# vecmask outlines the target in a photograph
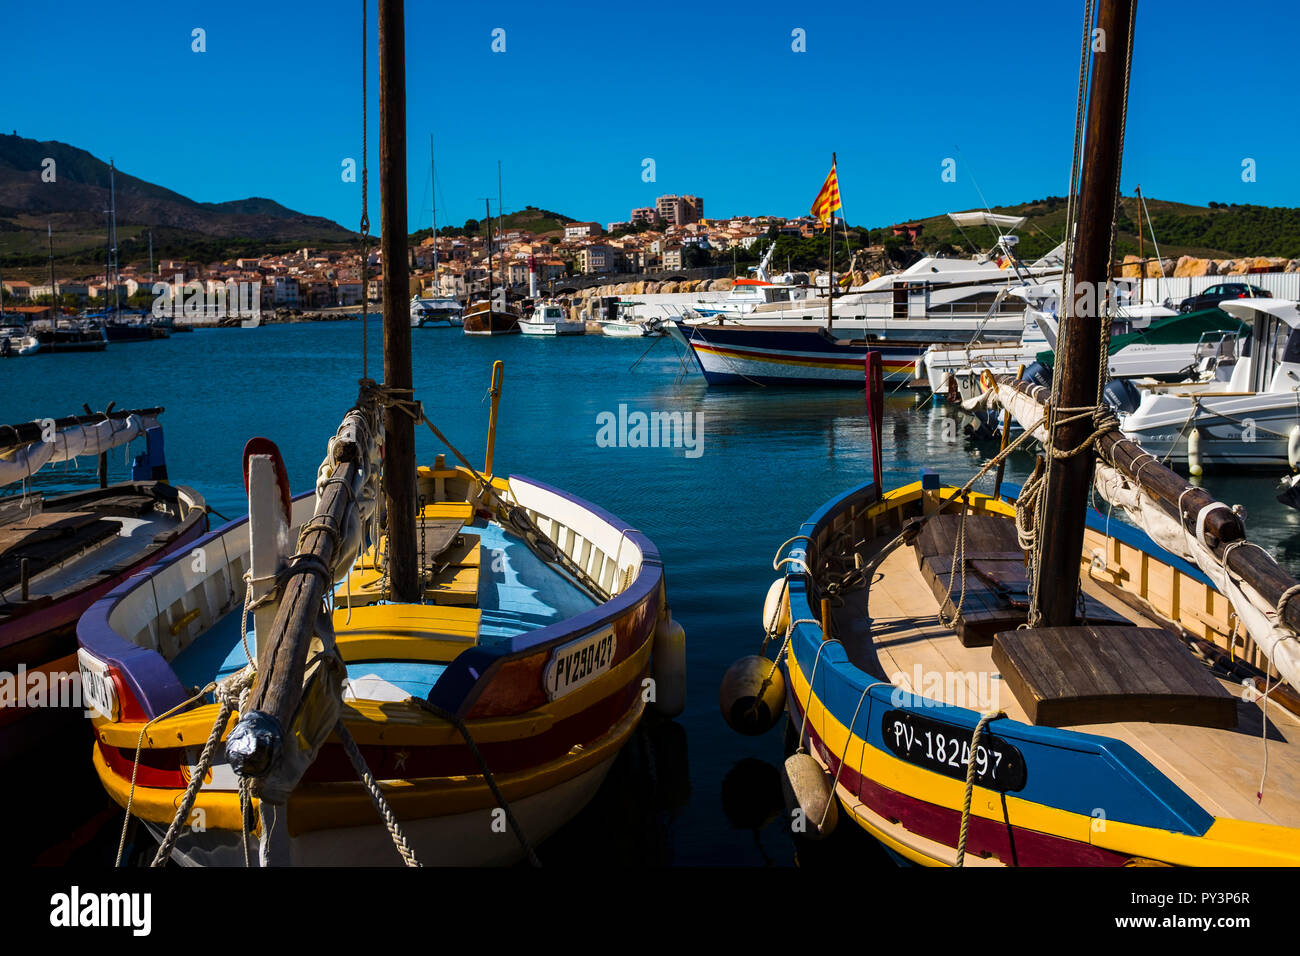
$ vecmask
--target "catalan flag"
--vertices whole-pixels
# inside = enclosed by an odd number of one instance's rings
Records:
[[[837,177],[835,157],[833,153],[831,170],[812,205],[811,212],[823,226],[831,226],[833,212],[842,208]]]

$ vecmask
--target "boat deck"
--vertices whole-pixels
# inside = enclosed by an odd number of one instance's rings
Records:
[[[385,580],[372,548],[359,557],[349,578],[335,588],[334,628],[351,684],[350,696],[376,700],[400,700],[410,696],[426,697],[439,676],[460,651],[477,644],[492,645],[566,619],[596,606],[591,598],[552,570],[517,537],[498,524],[475,517],[468,503],[441,503],[425,507],[423,564],[428,569],[424,604],[398,605],[385,599]],[[227,615],[171,661],[172,668],[185,686],[201,687],[209,681],[230,676],[248,664],[241,635],[240,614]],[[257,655],[251,615],[246,636],[250,654]]]
[[[922,570],[914,546],[904,545],[891,552],[877,567],[869,588],[850,593],[832,615],[833,635],[843,643],[852,663],[868,673],[894,681],[906,690],[976,710],[1002,709],[1010,719],[1032,724],[1024,708],[1001,677],[990,646],[965,646],[956,631],[938,622],[939,603]],[[1300,719],[1277,704],[1268,705],[1266,740],[1261,703],[1242,701],[1243,687],[1228,680],[1218,681],[1236,699],[1237,726],[1232,729],[1134,721],[1071,725],[1070,729],[1122,741],[1133,748],[1213,816],[1300,828]],[[1169,627],[1163,622],[1142,616],[1089,578],[1084,579],[1085,594],[1140,627]],[[877,553],[887,540],[881,537],[860,548],[864,561]],[[1267,760],[1262,797],[1257,796]]]
[[[21,560],[28,559],[29,601],[55,595],[138,558],[157,538],[175,528],[179,520],[155,508],[156,500],[148,495],[124,494],[100,498],[76,511],[43,510],[0,527],[0,586],[5,604],[21,600]]]

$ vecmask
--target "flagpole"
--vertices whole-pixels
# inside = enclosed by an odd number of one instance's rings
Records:
[[[834,264],[834,206],[829,209],[830,219],[828,229],[830,238],[829,249],[829,271],[827,321],[826,328],[828,332],[832,330],[833,318]],[[836,153],[832,152],[832,173],[835,177],[836,192],[838,192],[838,180],[836,172]]]

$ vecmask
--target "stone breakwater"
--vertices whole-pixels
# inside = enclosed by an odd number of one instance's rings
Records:
[[[1223,276],[1239,276],[1262,272],[1300,272],[1300,259],[1287,259],[1283,257],[1245,257],[1233,259],[1215,259],[1184,256],[1178,258],[1144,259],[1134,255],[1124,256],[1121,268],[1121,277],[1136,278]]]

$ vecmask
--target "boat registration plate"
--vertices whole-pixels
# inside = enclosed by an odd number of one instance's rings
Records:
[[[563,697],[612,669],[616,648],[616,639],[613,627],[607,627],[582,636],[555,649],[546,666],[543,679],[548,699],[553,700]]]
[[[904,710],[890,710],[883,715],[881,728],[884,741],[889,750],[905,761],[964,781],[971,758],[971,730]],[[986,731],[981,736],[974,758],[976,775],[975,781],[979,786],[1003,792],[1021,790],[1025,786],[1027,774],[1023,755],[1016,747]]]
[[[78,649],[78,658],[83,704],[92,717],[104,717],[116,721],[118,717],[118,705],[114,685],[107,665],[88,653],[83,649]]]

